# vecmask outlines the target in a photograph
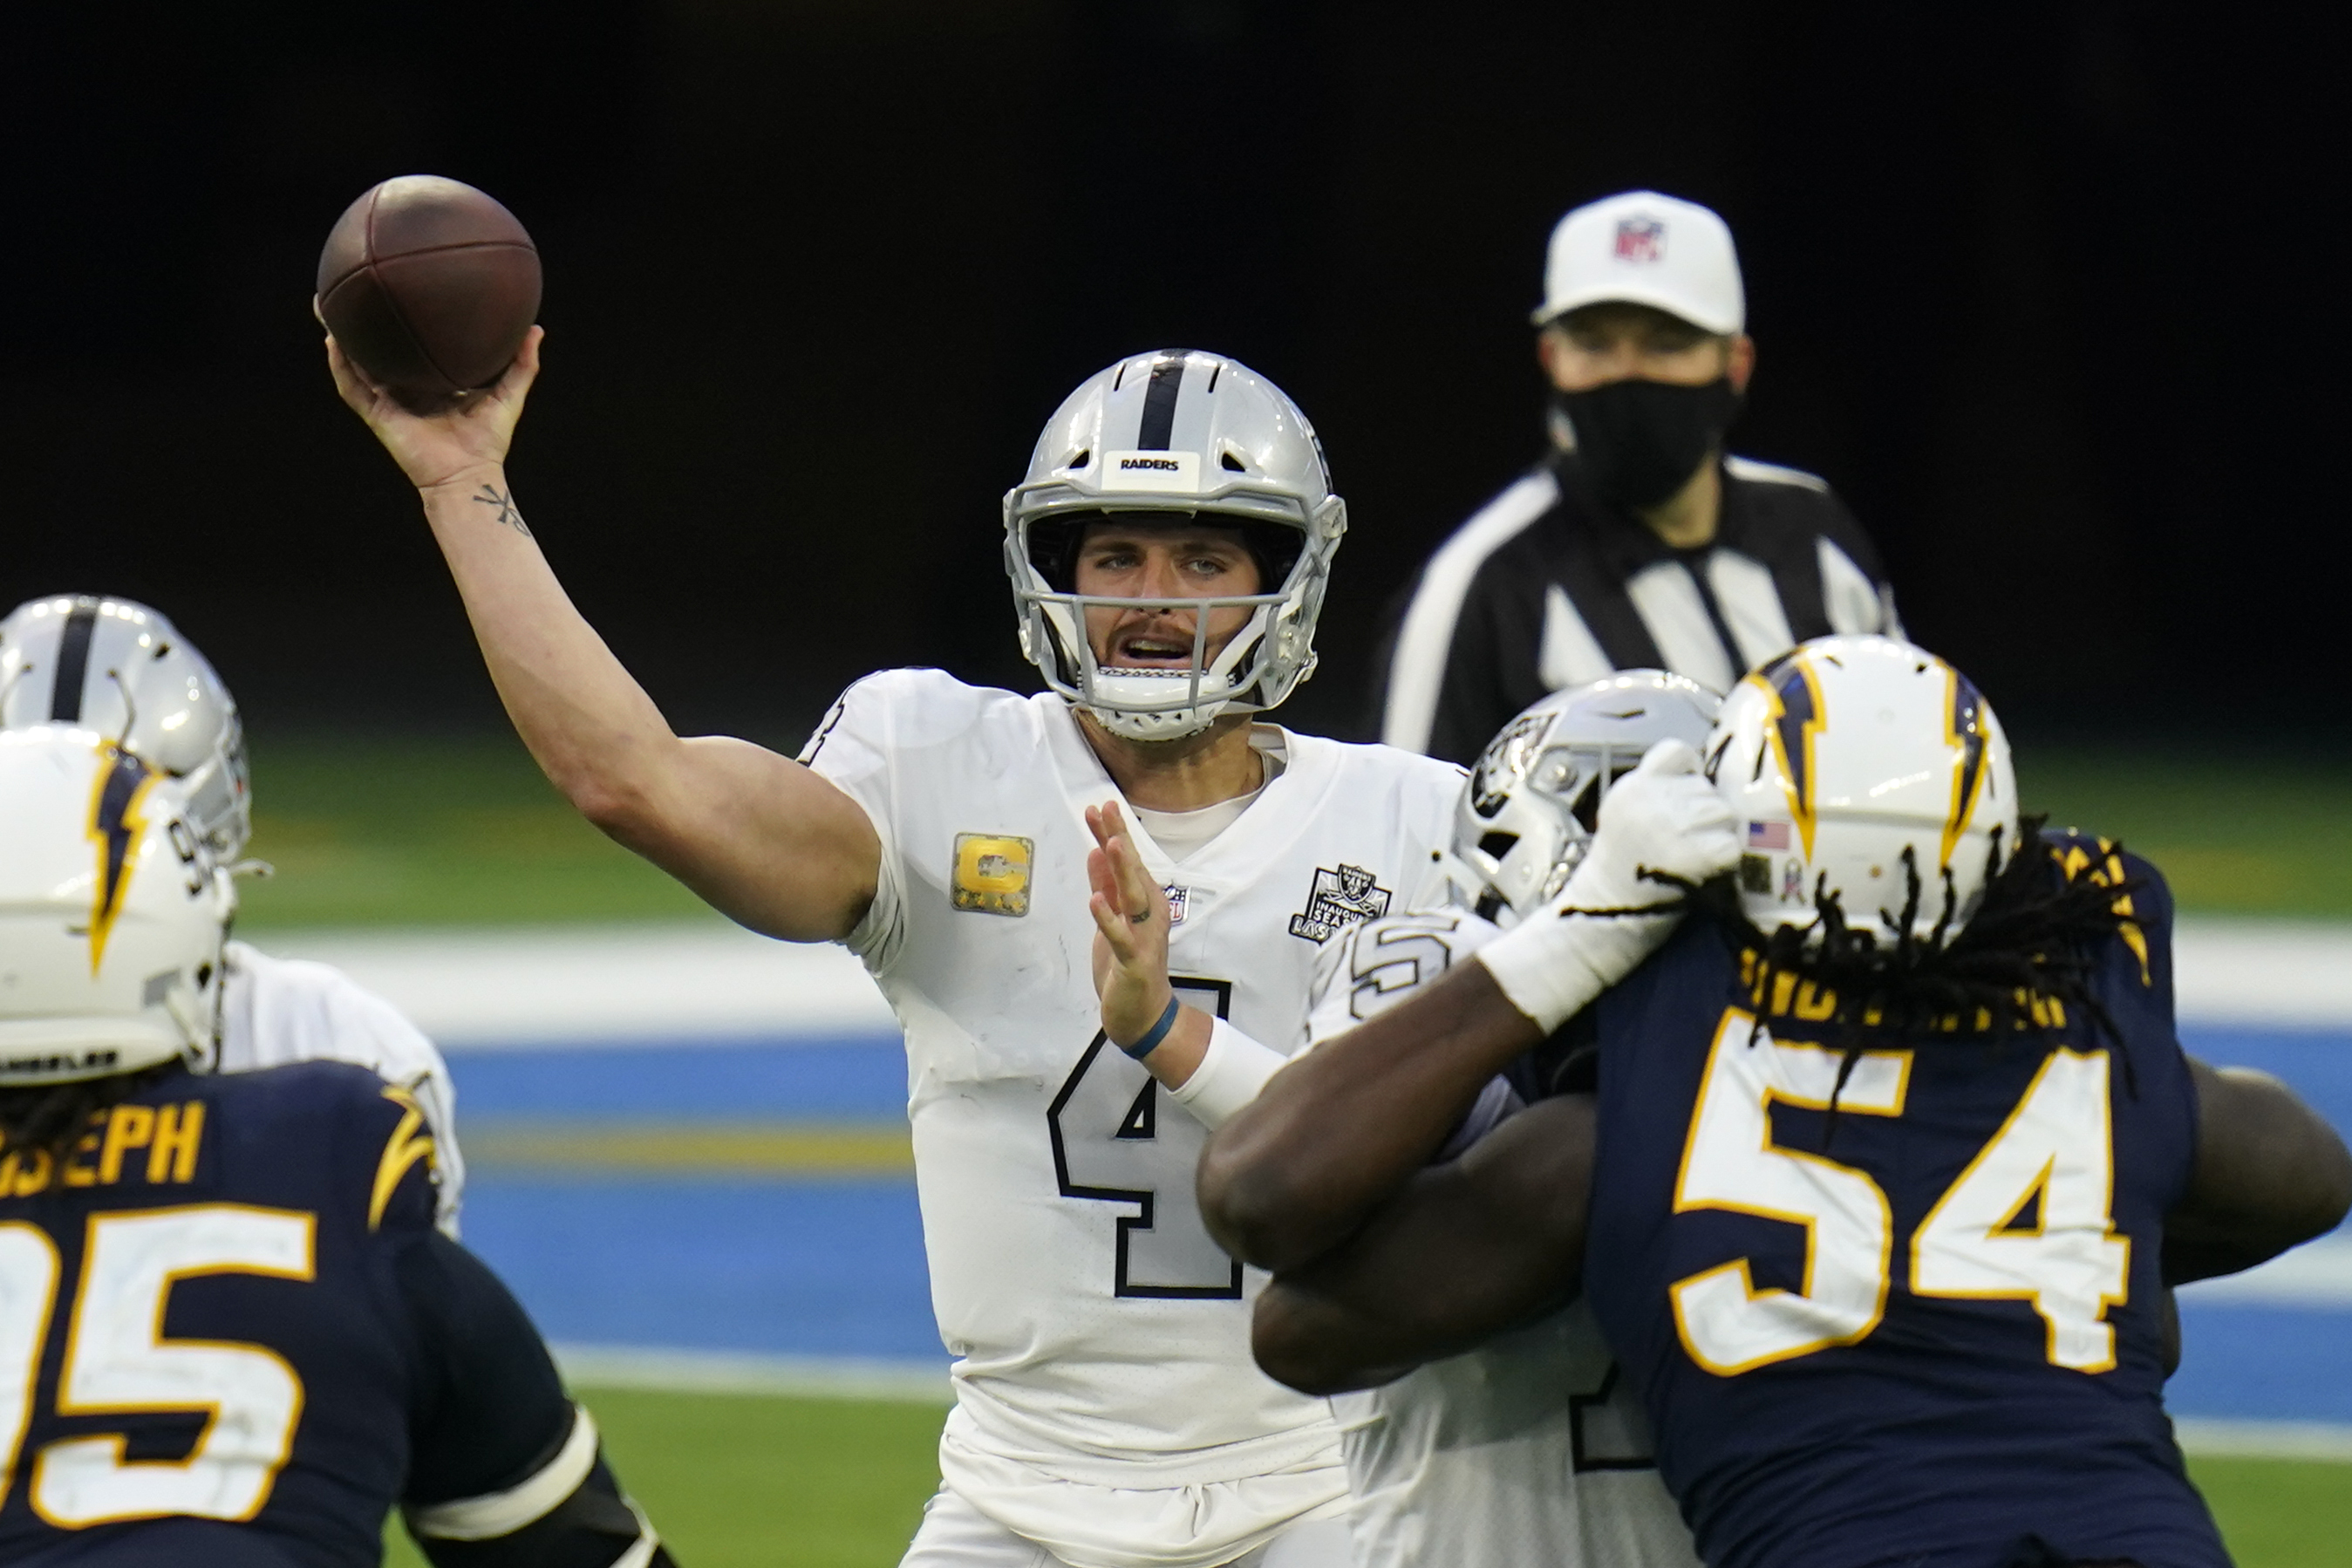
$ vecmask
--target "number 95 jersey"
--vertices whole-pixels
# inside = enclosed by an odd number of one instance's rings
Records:
[[[2223,1568],[2229,1560],[2182,1464],[2163,1405],[2162,1220],[2187,1186],[2197,1133],[2194,1087],[2172,1028],[2169,898],[2150,868],[2098,842],[2051,836],[2057,866],[2110,886],[2147,879],[2116,904],[2131,921],[2093,952],[2092,991],[2115,1025],[2116,1038],[2046,999],[2035,1005],[2043,1026],[2010,1036],[1894,1038],[1863,1029],[1853,1061],[1827,1025],[1835,1002],[1785,974],[1766,980],[1698,918],[1600,1003],[1600,1122],[1585,1279],[1589,1298],[1650,1411],[1660,1465],[1707,1563],[1720,1568],[1899,1563],[1907,1568],[2000,1568],[2035,1535],[2062,1561],[2125,1560],[2149,1568]]]
[[[960,1491],[957,1452],[975,1450],[1097,1488],[1171,1488],[1338,1464],[1325,1403],[1286,1391],[1255,1370],[1249,1352],[1247,1300],[1260,1283],[1215,1247],[1197,1212],[1192,1176],[1207,1131],[1102,1036],[1092,980],[1085,808],[1120,799],[1063,699],[976,689],[932,669],[870,676],[845,693],[802,757],[864,805],[882,840],[880,886],[870,912],[850,939],[905,1026],[917,1171],[937,1318],[955,1364],[958,1404],[942,1452]],[[1414,887],[1446,838],[1462,773],[1451,765],[1382,747],[1347,745],[1258,726],[1252,739],[1269,756],[1265,791],[1222,833],[1176,864],[1137,828],[1138,847],[1171,901],[1171,971],[1181,997],[1279,1052],[1294,1047],[1322,944]]]

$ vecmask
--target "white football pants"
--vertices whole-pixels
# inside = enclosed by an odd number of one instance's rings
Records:
[[[944,1485],[926,1504],[924,1517],[899,1568],[1064,1568],[1064,1564],[1044,1547],[1003,1527]],[[1224,1568],[1352,1568],[1349,1519],[1344,1514],[1295,1525],[1274,1540],[1231,1561]]]

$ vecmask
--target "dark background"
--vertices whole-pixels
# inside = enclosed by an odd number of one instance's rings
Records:
[[[922,662],[1026,688],[998,560],[999,500],[1060,396],[1119,353],[1173,344],[1231,352],[1278,381],[1318,421],[1354,522],[1322,629],[1323,670],[1286,715],[1303,727],[1359,733],[1382,609],[1443,534],[1540,453],[1540,388],[1527,324],[1549,224],[1578,201],[1646,184],[1717,205],[1740,239],[1761,366],[1737,448],[1827,475],[1883,544],[1908,624],[2029,727],[2334,734],[2344,717],[2337,457],[2346,272],[2341,49],[2253,6],[2199,16],[2130,5],[1540,7],[1040,0],[356,0],[296,5],[12,9],[0,35],[8,243],[0,248],[0,601],[60,589],[123,592],[163,606],[223,668],[259,735],[315,723],[488,727],[499,721],[455,597],[397,472],[331,394],[308,310],[316,248],[344,204],[383,176],[436,171],[489,188],[530,225],[546,259],[547,366],[510,464],[522,504],[576,598],[679,723],[792,740],[844,682],[877,666]]]

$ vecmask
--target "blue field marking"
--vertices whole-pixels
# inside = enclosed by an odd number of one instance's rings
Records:
[[[469,1190],[464,1218],[467,1240],[506,1279],[549,1338],[560,1341],[835,1356],[945,1359],[931,1315],[917,1202],[911,1181],[774,1183],[543,1180],[501,1174]]]
[[[2352,1138],[2352,1033],[2189,1025],[2181,1030],[2183,1047],[2191,1054],[2215,1066],[2247,1066],[2269,1072],[2289,1084],[2337,1129]]]
[[[2229,1305],[2200,1305],[2186,1295],[2180,1300],[2184,1353],[2180,1369],[2167,1386],[2167,1404],[2176,1416],[2321,1421],[2352,1426],[2352,1310],[2326,1310]]]
[[[896,1037],[796,1040],[460,1051],[449,1055],[461,1126],[468,1120],[729,1120],[876,1121],[905,1119],[907,1096],[905,1057]]]
[[[766,1180],[535,1174],[487,1169],[470,1184],[464,1215],[467,1239],[501,1272],[552,1338],[583,1342],[810,1355],[944,1359],[930,1311],[916,1193],[911,1180]],[[461,1052],[451,1058],[466,1121],[751,1121],[868,1123],[904,1117],[905,1058],[894,1041],[871,1039]],[[2185,1358],[2168,1401],[2184,1417],[2352,1423],[2352,1307],[2199,1301],[2194,1289],[2182,1296]],[[2341,1129],[2352,1129],[2352,1033],[2193,1026],[2183,1031],[2187,1048],[2214,1064],[2253,1066],[2280,1076]]]

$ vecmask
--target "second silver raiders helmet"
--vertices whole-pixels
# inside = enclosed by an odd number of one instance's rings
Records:
[[[1696,749],[1705,744],[1721,700],[1687,678],[1657,670],[1631,670],[1549,694],[1526,709],[1497,733],[1476,763],[1457,809],[1452,853],[1471,884],[1464,889],[1477,913],[1507,926],[1558,896],[1591,838],[1601,801],[1614,780],[1633,768],[1652,744],[1676,738]]]
[[[1956,934],[1975,912],[1990,880],[2016,846],[2018,813],[2011,748],[1990,705],[1966,676],[1942,659],[1908,643],[1880,637],[1838,636],[1810,640],[1748,676],[1727,700],[1706,754],[1715,784],[1741,816],[1746,846],[1738,877],[1743,908],[1761,929],[1812,922],[1824,901],[1834,899],[1847,925],[1887,942],[1900,932],[1915,872],[1920,894],[1908,928],[1915,938]]]
[[[61,723],[92,730],[180,783],[195,828],[225,864],[240,855],[250,834],[249,775],[244,737],[236,703],[210,665],[162,613],[139,603],[112,597],[61,595],[27,600],[0,621],[0,731]]]
[[[1005,561],[1019,614],[1022,648],[1054,690],[1090,710],[1112,731],[1136,739],[1172,739],[1197,732],[1224,712],[1263,710],[1281,703],[1315,668],[1313,637],[1333,555],[1346,529],[1344,502],[1333,492],[1319,440],[1297,406],[1273,384],[1231,358],[1171,349],[1127,358],[1091,377],[1070,395],[1045,427],[1024,480],[1004,497]],[[1200,517],[1242,530],[1260,567],[1262,592],[1255,595],[1180,601],[1200,614],[1189,669],[1105,669],[1095,659],[1084,625],[1087,607],[1134,602],[1076,595],[1071,569],[1080,529],[1108,513]],[[1207,647],[1209,610],[1247,607],[1250,619],[1220,652]]]
[[[208,1066],[215,1051],[222,987],[222,947],[236,899],[230,879],[195,834],[180,785],[105,737],[79,728],[43,726],[0,733],[0,1088],[114,1076],[179,1058]]]

